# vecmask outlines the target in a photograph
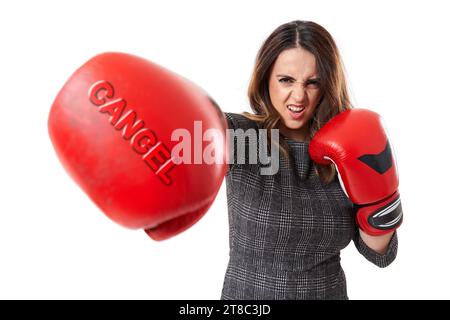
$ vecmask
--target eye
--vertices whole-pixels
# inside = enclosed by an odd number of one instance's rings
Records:
[[[306,83],[308,87],[313,88],[319,88],[320,86],[320,81],[318,80],[308,80],[310,81],[306,81],[308,82]]]
[[[278,80],[280,81],[278,82],[285,83],[292,82],[292,79],[288,78],[282,78]]]

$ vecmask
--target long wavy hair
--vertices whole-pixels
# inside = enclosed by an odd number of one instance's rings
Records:
[[[315,133],[337,114],[352,107],[349,96],[344,67],[337,47],[332,37],[326,29],[314,22],[296,20],[282,25],[275,29],[264,42],[257,55],[252,75],[248,89],[249,102],[254,114],[246,112],[242,115],[259,123],[261,127],[268,130],[268,146],[270,146],[271,129],[280,129],[282,119],[280,115],[271,103],[269,92],[269,80],[274,63],[281,52],[288,49],[301,47],[314,55],[316,60],[317,71],[321,80],[321,96],[313,116],[308,124],[309,132],[308,141],[313,137]],[[336,170],[333,164],[326,166],[314,164],[316,171],[322,182],[327,183],[333,181],[336,176]],[[278,147],[289,162],[289,145],[281,138]]]

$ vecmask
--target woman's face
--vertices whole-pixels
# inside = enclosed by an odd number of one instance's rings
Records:
[[[269,80],[269,92],[272,104],[281,116],[283,123],[280,127],[280,131],[286,136],[296,140],[305,141],[308,135],[308,123],[313,115],[321,96],[320,81],[316,66],[316,61],[314,55],[302,48],[293,48],[282,51],[277,58],[274,64]]]

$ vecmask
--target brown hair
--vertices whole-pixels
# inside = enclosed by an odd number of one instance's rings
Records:
[[[315,133],[335,115],[345,110],[352,108],[349,97],[343,66],[337,46],[328,31],[318,24],[310,21],[301,21],[297,20],[282,25],[275,29],[264,42],[257,55],[253,72],[248,90],[249,101],[254,114],[243,112],[245,116],[260,123],[264,129],[279,129],[281,118],[271,102],[269,94],[269,78],[275,61],[280,53],[287,49],[301,47],[314,55],[321,83],[321,98],[313,116],[308,124],[310,131],[308,142]],[[314,164],[320,178],[325,184],[333,181],[336,176],[336,170],[334,165],[325,166]],[[289,162],[288,151],[289,147],[282,138],[279,147],[286,158]],[[270,130],[268,130],[268,139],[270,139]],[[267,145],[271,146],[269,140]]]

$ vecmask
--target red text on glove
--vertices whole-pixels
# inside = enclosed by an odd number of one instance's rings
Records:
[[[125,140],[129,140],[133,150],[139,154],[141,154],[144,161],[161,180],[165,185],[169,185],[173,182],[167,173],[176,165],[171,157],[171,152],[163,142],[159,141],[155,133],[148,128],[146,128],[143,120],[138,118],[137,113],[131,108],[126,109],[127,103],[125,99],[121,98],[114,98],[114,87],[108,81],[102,80],[93,84],[90,88],[88,93],[89,99],[93,104],[99,107],[98,110],[103,113],[108,113],[110,116],[109,120],[116,130],[122,130],[122,136]]]

